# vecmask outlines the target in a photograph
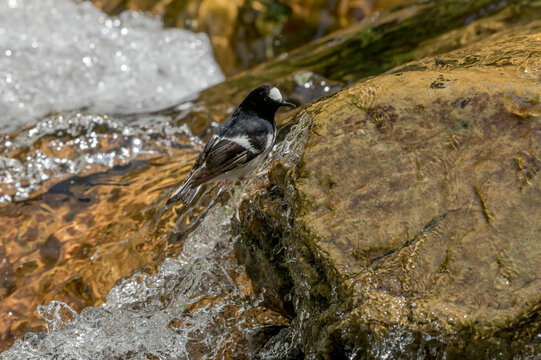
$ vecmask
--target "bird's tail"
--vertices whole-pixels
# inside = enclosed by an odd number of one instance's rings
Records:
[[[194,186],[194,175],[198,173],[196,172],[188,177],[182,184],[168,200],[166,204],[167,205],[180,201],[181,201],[186,208],[190,204],[196,195],[201,186]]]

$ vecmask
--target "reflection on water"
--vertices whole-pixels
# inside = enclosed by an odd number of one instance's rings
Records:
[[[168,193],[162,177],[166,176],[171,185],[189,169],[192,158],[189,150],[174,160],[166,155],[149,161],[136,161],[127,166],[117,167],[110,171],[72,177],[58,183],[39,196],[23,201],[5,204],[0,207],[0,227],[2,234],[2,308],[4,316],[0,320],[7,331],[1,334],[3,342],[14,336],[19,336],[29,329],[43,329],[43,324],[35,312],[37,305],[45,304],[54,299],[64,300],[78,310],[102,300],[117,279],[150,262],[163,251],[162,247],[167,238],[161,238],[174,227],[175,211],[168,210],[158,223],[153,222],[154,214],[165,211],[160,202]],[[34,316],[28,318],[33,310]]]
[[[64,302],[79,313],[84,307],[100,305],[117,280],[141,268],[141,272],[151,274],[166,258],[179,254],[186,238],[201,221],[211,222],[203,216],[213,202],[228,199],[215,188],[207,188],[206,196],[199,196],[188,210],[179,204],[167,209],[164,202],[189,170],[203,143],[185,125],[173,126],[169,117],[154,115],[139,116],[129,123],[110,117],[74,113],[51,117],[8,138],[3,147],[4,153],[21,164],[22,171],[10,166],[1,170],[13,181],[2,185],[10,198],[0,205],[0,238],[1,308],[0,325],[5,329],[0,338],[3,348],[28,331],[44,331],[45,323],[35,309],[56,300]],[[185,246],[181,256],[201,256]],[[207,137],[215,124],[211,123],[202,133]],[[252,309],[258,319],[267,311]],[[116,291],[128,291],[132,285],[119,286]],[[222,313],[221,321],[232,321],[229,314]],[[212,241],[230,241],[229,235],[225,235]],[[281,326],[282,320],[269,323]],[[231,252],[224,244],[222,251]],[[12,196],[7,191],[16,191]]]
[[[186,262],[216,262],[236,269],[229,247],[230,235],[217,224],[212,223],[216,218],[203,217],[211,204],[224,198],[216,188],[207,188],[206,196],[199,196],[189,210],[178,204],[168,209],[164,204],[170,193],[189,170],[200,147],[200,142],[178,130],[179,137],[165,137],[156,133],[139,133],[138,137],[127,138],[126,143],[133,144],[133,139],[142,139],[138,144],[142,156],[133,158],[128,163],[100,171],[90,165],[81,175],[72,175],[61,181],[57,179],[48,190],[25,200],[8,202],[0,206],[0,227],[2,243],[0,249],[2,281],[1,294],[2,316],[0,322],[7,331],[2,333],[2,345],[7,346],[14,337],[18,337],[31,330],[44,330],[45,324],[35,309],[54,300],[61,300],[77,311],[86,307],[100,304],[117,280],[140,268],[140,274],[162,273],[164,264],[177,261],[166,258],[182,251],[181,257],[187,257]],[[140,297],[150,296],[146,288],[132,292],[135,280],[120,283],[109,295],[108,304],[114,299],[117,307],[124,300],[130,304],[129,296]],[[224,264],[226,259],[214,260],[207,258],[208,249],[203,247],[204,253],[199,252],[201,236],[219,248],[217,256],[225,256],[231,264]],[[206,223],[199,238],[196,234],[188,245],[184,243],[186,237],[203,218]],[[101,134],[101,142],[117,144],[112,139],[130,135],[112,131]],[[183,276],[200,276],[189,272],[199,268],[190,264],[176,281],[184,281]],[[207,303],[198,296],[190,304],[196,308]],[[70,158],[70,146],[66,146],[66,158]],[[230,315],[224,315],[222,321],[232,321]],[[223,233],[211,231],[212,226],[218,227]],[[167,294],[169,287],[156,290]],[[167,146],[170,140],[176,140],[175,146]],[[226,220],[226,215],[221,213],[220,223]],[[84,141],[85,135],[73,138]],[[147,317],[146,312],[136,316]],[[256,317],[263,316],[260,310]],[[201,270],[208,270],[206,264]]]

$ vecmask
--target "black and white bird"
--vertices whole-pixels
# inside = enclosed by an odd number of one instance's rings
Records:
[[[181,200],[186,207],[193,199],[202,185],[211,181],[216,182],[223,181],[235,207],[237,220],[239,218],[239,209],[231,191],[230,184],[231,182],[249,175],[262,161],[266,157],[273,147],[276,135],[276,127],[274,117],[277,110],[283,106],[295,107],[294,104],[284,101],[280,92],[276,87],[268,86],[262,86],[253,90],[243,101],[228,120],[221,125],[205,146],[199,155],[189,175],[166,203],[170,204]]]

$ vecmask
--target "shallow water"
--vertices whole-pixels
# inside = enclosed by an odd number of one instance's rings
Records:
[[[181,205],[168,209],[164,207],[165,200],[188,171],[203,143],[217,124],[212,121],[223,121],[232,111],[232,104],[219,102],[211,111],[197,99],[187,100],[166,111],[154,112],[143,109],[135,114],[122,115],[124,93],[117,94],[114,88],[107,89],[112,115],[99,114],[98,109],[68,111],[73,103],[54,103],[60,113],[33,120],[34,124],[16,132],[0,135],[0,226],[2,245],[0,249],[0,271],[3,275],[0,290],[0,325],[7,330],[0,335],[0,348],[6,348],[17,338],[30,331],[44,331],[46,323],[37,308],[60,301],[77,313],[87,307],[101,305],[118,279],[139,271],[154,273],[162,262],[173,261],[182,250],[185,238],[204,218],[202,214],[216,194],[216,189],[210,189],[211,195],[201,199],[201,203],[185,210]],[[296,87],[291,95],[301,104],[337,89],[311,73],[307,73],[295,80]],[[193,83],[180,91],[168,91],[169,101],[176,99],[178,93],[190,93],[190,86],[201,88],[221,79],[221,73],[217,72],[212,76],[202,77],[193,72]],[[253,322],[252,328],[266,323],[266,309],[242,305],[243,310],[255,313],[239,317],[243,323],[251,316],[260,320]],[[232,321],[231,312],[221,314],[220,321]],[[86,12],[87,5],[63,5]],[[236,335],[239,342],[246,342],[247,331]],[[70,88],[78,85],[78,78],[65,78],[64,83],[75,82]],[[285,319],[279,318],[269,322],[275,326],[283,324]],[[151,108],[169,105],[160,99]],[[210,332],[204,341],[219,341]],[[163,60],[178,61],[174,53],[171,59],[162,53]],[[146,296],[146,290],[132,294],[136,297]],[[144,312],[133,317],[143,319],[149,314]],[[148,82],[165,82],[160,76]],[[156,38],[164,36],[156,27]],[[199,57],[201,49],[196,47],[193,51]],[[30,115],[37,116],[38,105]],[[175,66],[192,66],[181,62]],[[78,53],[72,61],[80,61]],[[188,256],[204,256],[196,252]],[[233,338],[222,341],[236,342]],[[188,40],[195,36],[188,33]],[[88,9],[93,14],[98,10]],[[155,25],[154,20],[145,19]],[[117,344],[125,342],[119,338]]]

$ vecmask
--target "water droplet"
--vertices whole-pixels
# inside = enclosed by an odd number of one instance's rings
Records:
[[[82,58],[82,61],[86,67],[91,67],[92,65],[92,61],[91,57],[87,56],[86,56]]]

